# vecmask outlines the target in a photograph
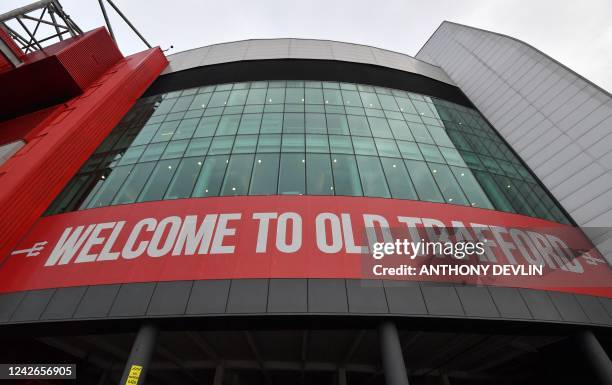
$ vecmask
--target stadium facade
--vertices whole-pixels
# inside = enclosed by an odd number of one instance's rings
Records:
[[[331,41],[296,39],[251,40],[213,45],[165,56],[157,47],[124,58],[104,27],[30,53],[24,53],[1,29],[0,194],[0,334],[2,363],[77,363],[77,383],[224,384],[471,384],[612,383],[612,335],[611,247],[612,201],[612,102],[611,95],[524,42],[498,34],[444,21],[415,57],[367,46]],[[371,241],[400,233],[417,239],[485,239],[486,253],[472,263],[543,266],[543,276],[414,277],[378,276],[372,268]],[[429,264],[439,257],[422,257]]]

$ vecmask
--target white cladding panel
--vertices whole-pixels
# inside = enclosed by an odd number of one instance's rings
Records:
[[[194,49],[173,54],[168,56],[169,65],[161,75],[201,66],[245,60],[257,60],[294,58],[305,59],[334,60],[376,65],[418,74],[453,85],[455,85],[446,74],[438,67],[416,59],[408,55],[363,45],[333,41],[300,39],[257,39],[218,44]]]
[[[603,253],[612,261],[612,230],[588,227],[612,227],[612,98],[610,94],[526,43],[503,35],[445,21],[421,49],[416,58],[440,66],[509,143],[575,220],[591,237]]]

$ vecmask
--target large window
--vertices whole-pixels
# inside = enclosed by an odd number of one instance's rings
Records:
[[[142,98],[99,147],[48,210],[48,214],[112,205],[167,199],[216,196],[289,194],[367,196],[440,202],[512,212],[568,223],[562,212],[507,146],[476,110],[435,98],[399,90],[359,84],[311,81],[258,81],[199,87]]]

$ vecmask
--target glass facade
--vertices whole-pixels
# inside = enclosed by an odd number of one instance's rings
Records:
[[[440,99],[399,90],[359,84],[312,81],[255,81],[193,88],[142,98],[104,141],[49,208],[47,214],[129,203],[193,197],[289,194],[363,196],[418,200],[476,207],[523,214],[569,224],[563,213],[514,154],[476,110]]]

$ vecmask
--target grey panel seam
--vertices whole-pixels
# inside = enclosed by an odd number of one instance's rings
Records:
[[[225,302],[224,314],[226,314],[228,313],[229,301],[231,293],[231,291],[234,279],[229,279],[229,285],[227,291]]]
[[[14,315],[19,308],[30,291],[25,291],[19,300],[17,304],[7,319],[7,322],[10,322],[12,319]],[[41,315],[42,317],[42,312]]]
[[[42,310],[39,315],[37,319],[38,320],[40,320],[44,314],[52,300],[56,294],[59,288],[53,288],[53,292],[51,296],[49,298],[47,302]]]

